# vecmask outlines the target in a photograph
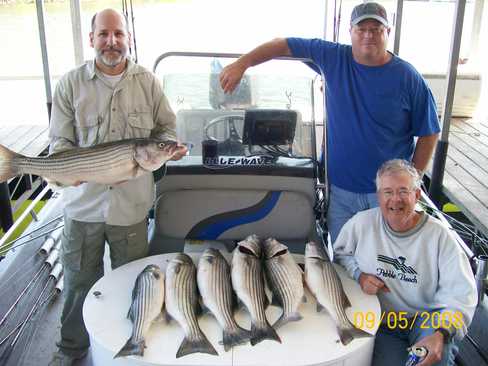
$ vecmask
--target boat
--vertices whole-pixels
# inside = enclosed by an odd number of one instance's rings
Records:
[[[184,52],[170,52],[157,57],[153,70],[163,83],[165,93],[177,117],[177,136],[190,146],[189,154],[180,161],[170,162],[155,173],[157,192],[149,223],[150,255],[155,256],[178,252],[199,253],[211,245],[229,253],[239,240],[251,233],[264,237],[275,236],[288,246],[293,253],[303,254],[305,241],[316,240],[329,249],[325,216],[327,204],[327,179],[318,157],[325,141],[326,124],[321,91],[321,79],[303,63],[312,61],[286,58],[274,60],[249,70],[238,91],[231,97],[224,95],[216,82],[219,68],[234,60],[239,54]],[[62,193],[53,193],[36,221],[26,231],[26,236],[13,243],[13,248],[0,263],[0,318],[0,365],[46,365],[56,348],[61,308],[62,274],[54,259],[62,230]],[[483,333],[487,322],[486,277],[488,257],[481,255],[456,233],[457,241],[471,261],[479,285],[479,304],[472,327],[462,344],[456,364],[470,366],[488,364],[488,348]],[[452,219],[444,214],[424,191],[421,204],[428,213],[437,217],[448,227],[454,226]],[[94,365],[97,360],[90,353],[79,365]],[[50,188],[43,188],[41,195],[48,194]]]

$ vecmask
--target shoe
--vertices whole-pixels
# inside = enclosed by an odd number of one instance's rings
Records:
[[[83,358],[87,355],[87,351],[82,354],[77,356],[69,355],[66,354],[60,351],[58,351],[53,353],[53,356],[51,360],[48,365],[49,366],[73,366],[75,362],[75,361],[79,360]]]

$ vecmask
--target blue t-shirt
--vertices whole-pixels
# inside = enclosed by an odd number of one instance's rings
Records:
[[[440,131],[435,102],[431,92],[425,81],[412,65],[394,55],[387,64],[380,66],[368,66],[357,63],[353,58],[351,46],[314,39],[288,38],[288,45],[294,57],[309,58],[322,68],[326,81],[326,107],[328,119],[327,136],[327,164],[329,182],[345,190],[360,193],[373,193],[376,189],[374,180],[379,166],[384,162],[392,158],[412,159],[415,146],[414,137],[432,135]]]

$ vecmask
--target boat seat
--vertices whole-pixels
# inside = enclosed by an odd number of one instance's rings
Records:
[[[207,241],[217,241],[234,244],[251,234],[256,234],[262,238],[274,237],[290,245],[296,245],[301,248],[297,251],[302,251],[304,244],[314,227],[315,222],[312,200],[301,192],[293,191],[273,191],[262,189],[191,189],[176,190],[163,192],[157,200],[155,207],[154,235],[151,241],[151,254],[177,251],[181,251],[185,244],[192,243],[203,243]]]

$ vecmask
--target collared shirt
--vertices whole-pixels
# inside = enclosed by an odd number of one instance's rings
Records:
[[[49,135],[51,139],[50,153],[56,152],[76,147],[86,147],[105,142],[131,138],[155,137],[165,139],[175,139],[175,116],[162,90],[161,85],[156,77],[146,69],[128,60],[127,67],[120,81],[114,87],[105,79],[92,60],[64,75],[57,85],[53,100],[52,112]],[[72,219],[87,222],[105,222],[112,225],[131,225],[143,220],[153,203],[155,191],[152,173],[148,173],[136,179],[110,186],[93,183],[84,183],[75,187],[68,187],[63,190],[63,200],[65,204],[65,213]]]

